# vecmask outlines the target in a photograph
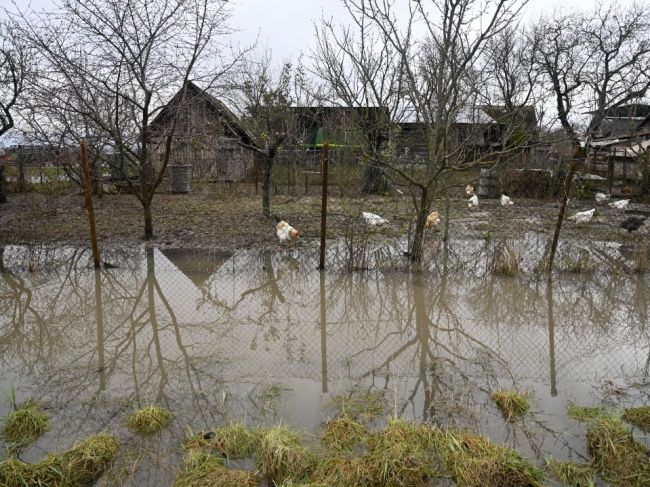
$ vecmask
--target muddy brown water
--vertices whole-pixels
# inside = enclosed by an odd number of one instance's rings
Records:
[[[323,419],[335,411],[333,396],[354,391],[377,391],[383,394],[389,415],[446,425],[467,427],[513,448],[540,465],[549,456],[562,460],[586,461],[585,427],[566,416],[569,403],[618,407],[648,404],[650,361],[648,276],[619,273],[563,274],[550,281],[544,276],[527,275],[513,278],[485,275],[388,272],[316,272],[317,254],[294,250],[217,254],[206,251],[139,249],[105,251],[103,258],[119,267],[93,271],[88,250],[9,246],[0,253],[0,392],[0,417],[8,414],[12,393],[19,402],[33,396],[44,403],[52,419],[52,429],[21,456],[26,461],[38,461],[49,451],[63,451],[78,439],[105,429],[116,433],[124,445],[117,466],[99,484],[104,485],[171,486],[188,428],[202,430],[236,419],[251,424],[285,424],[316,434]],[[160,403],[175,413],[171,428],[144,440],[128,431],[123,424],[129,410],[152,403]],[[506,423],[489,398],[490,390],[515,387],[533,393],[533,413],[515,424]],[[638,430],[635,436],[648,443]]]

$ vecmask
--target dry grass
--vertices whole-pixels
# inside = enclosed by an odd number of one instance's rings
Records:
[[[513,450],[497,445],[482,437],[466,433],[455,435],[447,433],[446,448],[447,467],[456,485],[460,487],[467,486],[534,487],[541,486],[544,476],[542,471],[531,464]]]
[[[11,450],[19,449],[35,441],[49,429],[49,419],[41,410],[39,404],[33,400],[28,400],[9,414],[6,418],[4,427],[3,436],[4,441],[8,444]]]
[[[130,414],[127,420],[127,426],[134,431],[143,434],[150,434],[155,433],[166,427],[170,423],[172,416],[170,412],[158,406],[148,406],[135,411]]]
[[[576,420],[584,422],[596,421],[596,420],[616,418],[616,416],[613,412],[606,410],[603,406],[589,407],[585,407],[574,405],[570,405],[568,409],[568,416]]]
[[[300,481],[306,479],[313,470],[316,464],[315,455],[303,446],[298,434],[282,426],[276,426],[266,431],[261,437],[257,457],[258,470],[262,476],[278,485],[287,480]]]
[[[221,458],[209,453],[195,449],[188,449],[184,458],[183,464],[177,475],[174,483],[174,487],[255,487],[259,485],[259,479],[252,473],[247,471],[226,469]]]
[[[491,272],[495,274],[509,276],[515,276],[519,270],[519,257],[509,244],[503,242],[495,247],[490,266]]]
[[[368,433],[364,425],[346,416],[341,417],[326,422],[323,428],[322,440],[324,445],[332,451],[340,452],[345,451],[351,451],[356,447],[361,446],[367,441]]]
[[[347,394],[333,396],[333,400],[337,407],[340,416],[345,416],[357,421],[369,422],[384,414],[387,410],[384,395],[382,391],[366,391],[360,392],[356,390],[352,390]]]
[[[650,432],[650,406],[642,406],[644,407],[630,408],[626,409],[622,415],[622,419],[638,427],[644,431]]]
[[[565,485],[575,487],[595,487],[594,470],[590,465],[584,465],[571,462],[558,462],[551,459],[546,461],[546,468],[551,474],[555,478],[560,481]]]
[[[491,398],[496,404],[502,413],[505,419],[509,421],[517,417],[521,417],[527,413],[530,408],[529,399],[529,393],[522,393],[512,390],[499,390],[491,393]]]
[[[608,481],[617,486],[645,486],[650,485],[650,450],[644,445],[634,440],[632,433],[617,419],[603,419],[591,423],[587,433],[587,443],[594,467]]]
[[[240,423],[232,423],[217,428],[213,431],[207,432],[202,432],[191,436],[186,445],[189,448],[200,448],[207,449],[214,451],[231,459],[240,459],[252,457],[258,449],[262,430],[249,428]]]
[[[49,455],[47,459],[37,464],[28,464],[14,458],[10,458],[0,463],[0,485],[7,487],[41,486],[54,487],[82,487],[91,486],[102,473],[112,462],[119,448],[119,443],[115,437],[107,433],[100,433],[80,442],[72,449],[62,454]]]

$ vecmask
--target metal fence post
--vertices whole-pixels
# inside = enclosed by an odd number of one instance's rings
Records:
[[[92,200],[92,191],[87,150],[85,139],[80,141],[81,149],[82,170],[84,183],[85,202],[88,216],[92,248],[94,265],[95,268],[99,268],[101,264],[97,240],[93,203]]]
[[[328,170],[329,148],[328,142],[326,140],[323,145],[321,174],[322,178],[322,194],[321,217],[320,244],[320,256],[319,269],[322,270],[325,268],[326,244],[326,235],[327,203],[328,181]]]

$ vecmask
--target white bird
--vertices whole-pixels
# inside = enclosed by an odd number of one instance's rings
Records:
[[[511,199],[511,198],[504,194],[502,194],[501,197],[500,202],[501,200],[501,205],[504,206],[514,205],[514,203]]]
[[[595,210],[595,208],[592,209],[587,211],[579,212],[569,218],[569,219],[574,220],[575,220],[575,222],[580,224],[590,222],[594,214]]]
[[[598,192],[596,192],[595,195],[595,199],[597,203],[603,203],[608,200],[610,199],[610,195],[604,193]]]
[[[362,212],[362,215],[367,224],[371,225],[372,226],[382,225],[388,223],[389,221],[383,218],[378,215],[368,212]]]
[[[629,199],[624,199],[626,200],[620,200],[610,203],[609,206],[613,208],[619,209],[623,209],[627,207],[630,201]]]
[[[465,188],[466,195],[469,196],[473,195],[475,190],[474,186],[470,184],[467,184]]]
[[[477,207],[479,206],[479,201],[477,195],[475,195],[475,194],[470,197],[468,201],[468,208]]]
[[[280,242],[284,242],[292,240],[297,240],[301,234],[294,228],[285,221],[282,220],[277,223],[276,228],[276,234]]]

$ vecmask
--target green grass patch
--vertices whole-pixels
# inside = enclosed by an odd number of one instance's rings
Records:
[[[457,435],[446,433],[447,467],[456,486],[467,486],[534,487],[542,485],[544,474],[539,468],[535,467],[513,450],[493,443],[487,439],[479,436],[467,433],[461,433]]]
[[[386,403],[383,392],[379,391],[366,391],[360,392],[353,389],[350,393],[343,395],[337,395],[333,396],[333,400],[337,407],[340,416],[346,416],[357,421],[369,422],[384,414],[387,410]]]
[[[616,419],[604,419],[595,421],[591,424],[587,432],[587,440],[588,448],[594,466],[604,479],[616,486],[645,486],[650,485],[650,450],[644,445],[634,439],[631,431],[625,427],[621,421]]]
[[[118,439],[107,433],[100,433],[80,442],[76,446],[64,453],[55,455],[49,455],[46,460],[36,464],[29,464],[12,457],[0,463],[0,485],[7,487],[42,486],[53,487],[84,487],[93,485],[95,481],[108,467],[114,459],[119,447]]]
[[[213,454],[195,448],[191,448],[186,450],[186,452],[183,463],[177,475],[174,483],[174,487],[255,487],[259,485],[259,479],[251,472],[240,470],[232,470],[225,468],[221,458]]]
[[[38,403],[31,398],[6,416],[3,434],[4,441],[9,445],[10,450],[18,449],[28,445],[34,442],[48,430],[50,425],[47,415],[42,412]]]
[[[232,423],[220,427],[211,432],[201,432],[196,435],[192,435],[188,441],[187,446],[191,447],[207,449],[214,451],[231,459],[240,459],[253,457],[259,445],[262,430],[249,428],[240,423]]]
[[[650,432],[650,406],[642,406],[644,407],[630,408],[626,409],[622,415],[622,419],[634,425],[647,432]]]
[[[347,451],[351,451],[356,447],[361,446],[368,440],[368,433],[364,425],[346,416],[343,416],[326,422],[323,428],[323,432],[322,439],[323,443],[329,450],[338,452]]]
[[[491,399],[494,401],[506,420],[509,421],[517,417],[521,417],[527,413],[530,408],[528,393],[522,393],[512,390],[499,390],[491,393]]]
[[[574,405],[570,405],[567,412],[570,417],[576,420],[584,422],[589,422],[598,420],[611,419],[616,418],[616,414],[608,410],[601,406],[589,407],[585,407]]]
[[[166,427],[170,423],[172,416],[170,412],[158,406],[148,406],[135,411],[130,414],[127,420],[127,426],[134,431],[143,434],[150,434],[155,433]]]
[[[288,480],[297,481],[305,480],[311,473],[316,465],[315,455],[302,445],[299,435],[295,432],[283,426],[277,426],[267,430],[261,437],[257,455],[257,461],[258,469],[262,476],[278,485]]]
[[[546,469],[553,477],[560,481],[563,485],[575,487],[595,487],[594,471],[591,465],[578,464],[573,462],[559,462],[552,459],[546,460]]]

